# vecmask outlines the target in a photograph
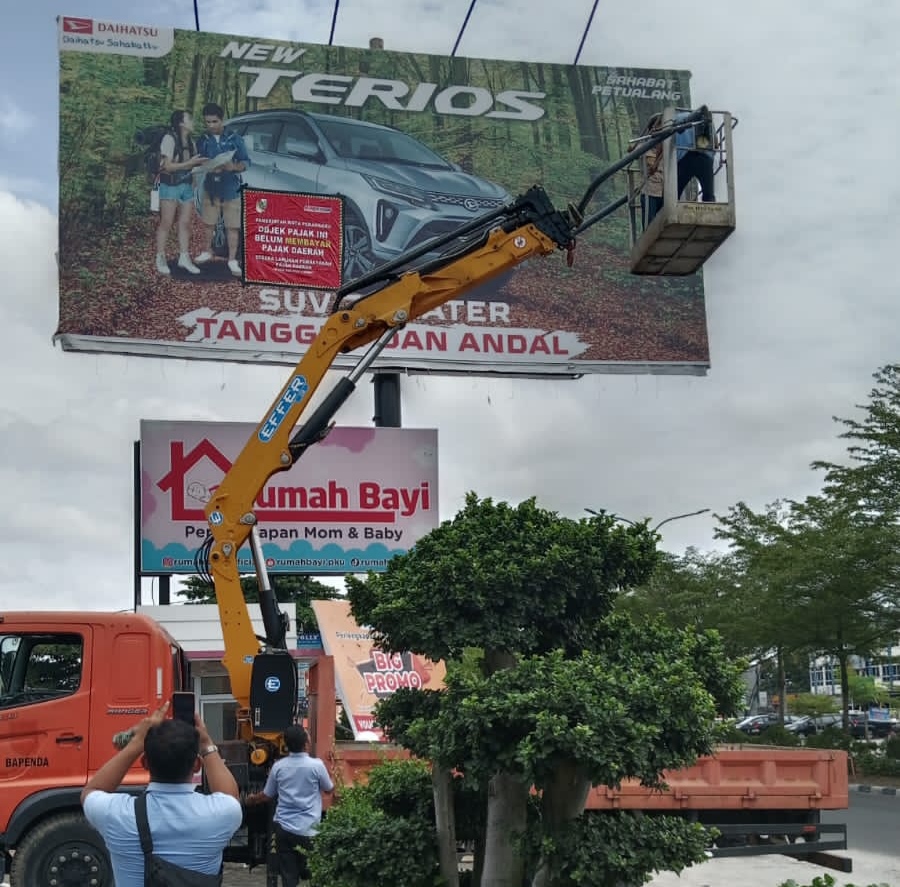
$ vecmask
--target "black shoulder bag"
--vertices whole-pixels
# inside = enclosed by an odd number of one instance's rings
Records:
[[[135,804],[135,815],[144,858],[144,887],[222,887],[222,870],[216,875],[205,874],[181,867],[154,854],[147,814],[147,792],[142,792],[137,798]]]

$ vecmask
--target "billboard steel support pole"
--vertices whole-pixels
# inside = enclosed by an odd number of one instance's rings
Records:
[[[142,487],[141,482],[140,441],[133,441],[133,448],[133,584],[133,601],[134,609],[136,613],[142,602],[142,581],[141,546],[142,542],[141,525],[142,506],[141,501]]]
[[[401,394],[400,373],[376,373],[373,380],[374,388],[374,404],[375,408],[373,420],[376,427],[402,427]]]

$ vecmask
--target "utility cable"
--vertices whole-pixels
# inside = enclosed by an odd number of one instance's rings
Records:
[[[337,18],[338,16],[340,0],[335,0],[332,18],[330,33],[328,42],[328,46],[332,46],[333,44]]]
[[[452,50],[449,57],[455,57],[457,51],[464,32],[467,26],[477,1],[478,0],[471,0],[469,7],[464,20],[458,34]]]
[[[596,12],[599,0],[594,0],[590,14],[587,23],[577,50],[573,64],[577,65],[579,61],[585,42],[592,24],[593,19]]]

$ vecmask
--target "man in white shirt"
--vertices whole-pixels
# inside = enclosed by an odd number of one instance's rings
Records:
[[[334,787],[325,765],[320,759],[312,757],[306,751],[309,739],[307,732],[302,726],[294,725],[285,729],[284,740],[290,755],[279,760],[272,766],[263,791],[247,797],[248,805],[277,799],[274,820],[280,871],[283,887],[296,887],[310,878],[306,857],[322,817],[322,793],[333,793]]]
[[[147,789],[147,816],[155,855],[184,868],[213,876],[221,871],[223,851],[242,821],[242,811],[236,781],[211,741],[206,727],[196,714],[194,725],[178,720],[166,720],[167,703],[133,728],[130,741],[87,782],[81,796],[85,816],[102,836],[110,855],[116,887],[144,887],[144,857],[136,820],[134,795],[116,791],[127,773],[139,758],[151,775]],[[192,777],[203,767],[211,794],[196,793]]]

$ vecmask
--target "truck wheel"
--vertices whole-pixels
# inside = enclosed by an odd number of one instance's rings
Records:
[[[42,822],[25,835],[14,854],[10,874],[10,887],[45,887],[52,885],[67,887],[113,887],[113,877],[109,858],[102,839],[81,814],[73,812],[54,816]]]

